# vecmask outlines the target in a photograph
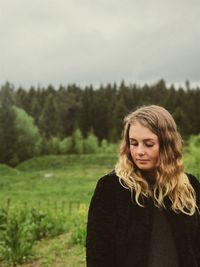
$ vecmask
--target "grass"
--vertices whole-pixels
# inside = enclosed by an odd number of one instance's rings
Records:
[[[28,262],[23,264],[17,265],[19,267],[75,267],[85,267],[86,263],[85,262],[85,247],[80,245],[72,246],[68,244],[69,237],[70,233],[67,233],[55,238],[48,240],[48,239],[37,243],[34,247],[34,251],[35,255],[34,260]],[[5,265],[2,263],[1,267],[6,267],[9,265]]]
[[[5,165],[0,165],[0,207],[4,207],[9,205],[10,209],[20,205],[25,205],[37,207],[44,209],[52,209],[56,212],[61,209],[65,213],[69,213],[69,224],[71,219],[71,213],[78,208],[75,203],[84,203],[88,204],[91,198],[95,186],[98,179],[106,173],[110,172],[114,167],[116,160],[116,156],[108,155],[90,155],[78,156],[73,155],[69,156],[51,156],[36,158],[25,162],[21,164],[16,168],[11,168]],[[85,247],[81,245],[74,245],[70,244],[71,231],[68,232],[55,238],[43,240],[37,243],[34,247],[34,258],[31,262],[17,266],[24,267],[81,267],[85,266]],[[5,267],[2,262],[0,266]]]
[[[26,202],[30,205],[38,205],[48,203],[54,205],[55,201],[59,203],[68,202],[79,202],[88,203],[97,180],[103,175],[113,169],[116,159],[114,156],[92,155],[86,155],[84,156],[51,156],[36,158],[23,163],[14,169],[0,165],[0,184],[1,188],[0,195],[1,206],[6,205],[9,198],[12,203]]]
[[[73,208],[77,208],[75,203],[84,203],[88,204],[91,198],[96,183],[99,178],[113,169],[117,158],[112,155],[90,155],[78,156],[73,155],[69,156],[50,156],[35,158],[21,164],[16,168],[11,168],[5,165],[0,165],[0,207],[4,207],[9,204],[11,208],[20,205],[25,205],[43,208],[45,209],[49,208],[55,211],[59,208],[66,212],[73,212]],[[30,262],[17,266],[24,267],[85,267],[85,247],[81,245],[71,245],[70,242],[71,231],[52,239],[43,240],[35,244],[34,249],[34,259]],[[186,169],[198,176],[199,172],[199,166],[188,153],[185,157],[186,165]],[[0,262],[1,267],[7,266]],[[8,204],[8,198],[10,202]]]

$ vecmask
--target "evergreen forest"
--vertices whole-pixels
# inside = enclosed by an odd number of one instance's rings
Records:
[[[66,86],[60,85],[57,89],[50,85],[45,88],[40,86],[27,88],[20,87],[16,88],[11,83],[7,82],[0,87],[0,163],[4,163],[14,166],[23,161],[38,155],[57,154],[77,154],[94,152],[101,147],[106,147],[119,141],[121,134],[124,116],[136,108],[143,105],[154,104],[160,105],[166,108],[173,116],[184,139],[186,140],[192,135],[196,135],[200,133],[200,122],[199,118],[200,110],[200,87],[191,88],[190,84],[187,80],[184,87],[175,88],[174,85],[167,86],[164,80],[160,80],[154,84],[148,85],[127,84],[123,81],[119,84],[114,84],[101,85],[95,89],[93,85],[82,87],[75,84],[70,84]]]

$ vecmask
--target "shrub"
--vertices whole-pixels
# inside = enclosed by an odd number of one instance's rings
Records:
[[[184,161],[186,169],[186,171],[190,172],[200,178],[200,170],[199,166],[200,158],[200,135],[195,135],[197,136],[191,136],[186,146],[184,156]]]
[[[65,220],[65,216],[61,215],[54,216],[49,213],[42,211],[38,211],[34,208],[30,210],[26,209],[24,210],[18,209],[14,211],[9,212],[9,214],[4,210],[0,210],[0,260],[5,261],[14,265],[25,262],[28,259],[33,256],[32,248],[36,240],[39,240],[43,238],[56,236],[66,231]]]
[[[22,211],[14,212],[13,212],[7,216],[6,220],[6,224],[4,228],[1,232],[0,255],[1,260],[5,260],[12,263],[14,265],[18,263],[22,263],[23,262],[32,255],[32,248],[34,243],[33,228],[31,222],[26,219],[26,211]]]
[[[119,145],[110,143],[105,139],[104,138],[101,142],[101,146],[100,149],[101,153],[110,154],[117,154],[118,146]]]
[[[49,153],[55,155],[60,154],[60,139],[56,137],[52,137],[49,141],[49,151],[50,149]]]
[[[73,154],[82,154],[83,152],[84,147],[83,146],[83,137],[81,132],[80,129],[77,128],[72,135],[72,144],[71,151],[69,151]]]
[[[0,232],[6,229],[7,220],[8,214],[6,210],[5,209],[1,209],[0,212]]]
[[[72,147],[72,139],[71,137],[67,137],[63,139],[60,143],[60,153],[63,154],[68,154],[70,151]]]
[[[38,148],[36,145],[39,139],[40,139],[40,135],[39,130],[35,124],[33,118],[27,114],[24,110],[18,107],[14,106],[13,109],[16,114],[16,118],[15,125],[17,133],[17,149],[15,157],[12,160],[13,165],[18,163],[18,159],[21,163],[21,161],[31,158],[39,153]]]
[[[86,244],[86,227],[87,211],[86,207],[84,206],[85,205],[81,206],[78,212],[72,217],[71,224],[72,222],[71,229],[71,234],[69,242],[71,245],[75,245],[79,244],[83,246],[87,245]]]
[[[32,209],[30,212],[30,219],[33,225],[33,231],[35,240],[41,240],[42,238],[53,237],[58,235],[66,231],[65,222],[64,216],[62,215],[55,217],[55,214],[54,216],[49,213],[45,212],[41,210],[37,211],[36,209]]]
[[[84,140],[84,153],[97,153],[99,148],[98,144],[98,140],[96,136],[92,133],[90,133],[88,137]]]

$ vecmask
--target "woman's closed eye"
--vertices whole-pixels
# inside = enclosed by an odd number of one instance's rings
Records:
[[[145,146],[148,147],[153,147],[155,145],[151,143],[146,143]]]
[[[144,143],[144,146],[148,147],[152,147],[155,145],[152,143]],[[137,142],[130,141],[130,145],[132,146],[136,146],[135,147],[139,145]]]
[[[138,143],[134,142],[130,142],[130,145],[133,146],[138,146]]]

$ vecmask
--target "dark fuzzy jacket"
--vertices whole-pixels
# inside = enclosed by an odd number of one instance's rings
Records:
[[[145,199],[145,209],[139,206],[131,200],[130,191],[122,187],[116,174],[113,172],[101,178],[98,182],[93,196],[90,205],[88,216],[86,250],[87,267],[126,267],[130,266],[135,267],[148,267],[148,257],[150,242],[150,237],[152,226],[152,210],[153,204],[151,199]],[[167,209],[163,211],[166,215],[168,221],[171,228],[177,250],[180,267],[200,267],[200,216],[197,211],[192,217],[181,213],[177,214],[170,209],[170,201],[166,200],[166,205]],[[195,190],[197,197],[197,204],[200,208],[200,184],[194,176],[188,175],[190,182]],[[134,253],[132,258],[132,262],[127,262],[127,253],[130,248]],[[135,229],[135,231],[131,230],[129,229]]]

